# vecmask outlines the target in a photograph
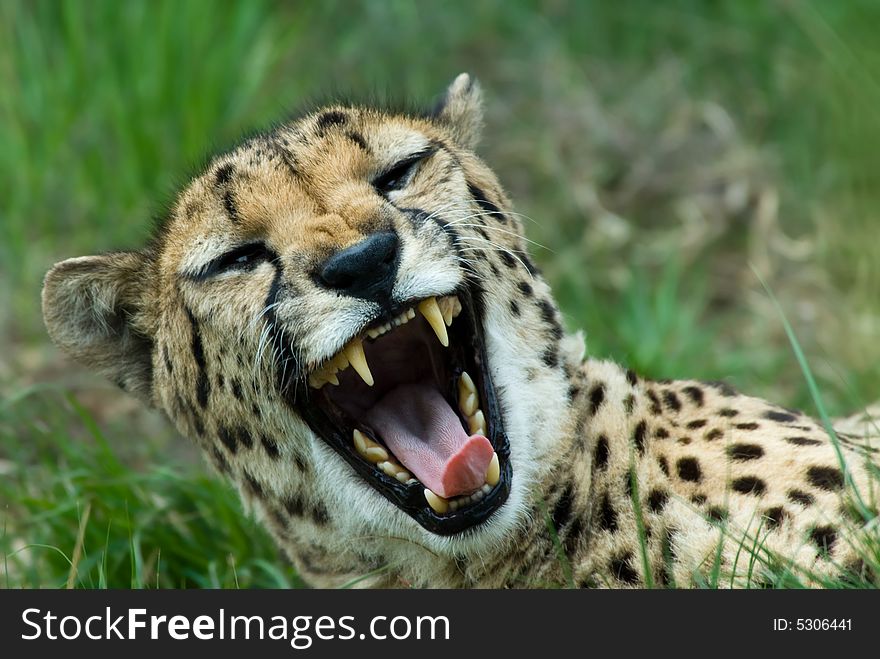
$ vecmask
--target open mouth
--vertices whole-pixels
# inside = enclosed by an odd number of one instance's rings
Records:
[[[453,295],[414,300],[373,321],[360,335],[351,339],[341,351],[309,374],[308,385],[299,389],[296,406],[313,431],[338,452],[366,482],[428,530],[441,535],[455,534],[485,522],[508,498],[511,476],[508,442],[487,366],[481,325],[475,301],[467,289]]]

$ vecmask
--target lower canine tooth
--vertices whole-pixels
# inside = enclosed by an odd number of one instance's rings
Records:
[[[420,312],[425,318],[434,331],[439,341],[444,347],[448,347],[449,343],[446,325],[436,299],[437,298],[431,297],[419,303],[418,307]]]
[[[472,379],[467,372],[463,371],[460,376],[459,381],[459,391],[460,395],[465,395],[471,393],[476,393],[476,388],[474,383]]]
[[[500,481],[500,463],[496,452],[493,454],[486,476],[486,483],[493,487]]]
[[[432,490],[425,488],[424,493],[425,497],[430,507],[439,514],[443,514],[447,512],[449,508],[449,502],[445,499],[436,494]]]

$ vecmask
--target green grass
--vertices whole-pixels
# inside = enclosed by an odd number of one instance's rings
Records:
[[[430,101],[461,70],[477,74],[487,93],[487,125],[482,153],[499,174],[526,220],[529,237],[549,248],[534,251],[565,312],[568,327],[586,329],[589,353],[622,361],[650,377],[726,378],[742,390],[825,416],[848,413],[880,397],[880,250],[875,249],[880,190],[880,58],[875,43],[880,10],[874,2],[634,2],[348,2],[280,3],[269,0],[216,4],[207,1],[75,2],[12,0],[0,5],[0,309],[0,433],[0,552],[6,557],[0,585],[25,586],[76,586],[270,586],[296,583],[268,538],[242,513],[234,493],[207,474],[195,452],[163,422],[60,358],[43,335],[38,302],[41,277],[56,259],[141,244],[177,188],[211,152],[333,91]],[[795,357],[774,302],[765,294],[752,266],[773,290],[801,342]],[[794,583],[784,567],[778,568],[778,584]]]
[[[53,389],[33,393],[16,402],[14,412],[4,408],[4,423],[0,428],[1,445],[16,452],[5,457],[18,466],[0,480],[0,500],[6,503],[0,513],[0,552],[6,556],[0,587],[128,587],[137,588],[198,587],[203,588],[294,587],[301,583],[262,529],[243,514],[236,494],[230,486],[204,473],[196,464],[170,465],[150,443],[126,447],[126,464],[86,410],[72,396]],[[16,439],[27,435],[27,445]]]

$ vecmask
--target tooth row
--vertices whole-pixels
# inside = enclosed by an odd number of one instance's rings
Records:
[[[402,483],[407,483],[413,479],[413,475],[392,458],[385,448],[368,437],[356,428],[353,432],[353,442],[357,451],[364,459],[373,464],[387,475],[397,480]]]
[[[337,355],[327,362],[324,366],[309,375],[309,384],[312,388],[319,389],[329,382],[334,385],[339,385],[337,373],[346,369],[351,366],[367,385],[372,386],[374,382],[373,377],[368,365],[364,351],[362,340],[358,337],[354,337]]]
[[[397,327],[406,323],[415,317],[416,313],[414,309],[409,308],[390,321],[376,328],[371,328],[366,331],[367,336],[372,339],[375,339],[391,330],[393,327]]]
[[[496,452],[494,453],[486,475],[486,480],[483,486],[475,492],[466,496],[460,496],[449,499],[444,498],[438,495],[430,489],[425,488],[424,493],[426,500],[431,508],[438,514],[444,514],[480,500],[492,490],[498,483],[500,479],[500,463]]]
[[[458,387],[459,397],[458,401],[460,410],[467,421],[470,434],[486,435],[486,426],[485,417],[479,406],[478,396],[474,382],[466,372],[463,371],[459,379]]]
[[[373,386],[374,381],[365,356],[362,339],[356,336],[338,354],[321,367],[309,375],[309,385],[318,390],[328,383],[335,385],[339,384],[337,373],[351,366],[368,386]],[[457,296],[447,296],[439,298],[432,297],[418,303],[418,310],[423,316],[434,331],[439,341],[444,347],[448,347],[449,341],[446,327],[451,325],[453,319],[460,314],[462,307]],[[365,335],[374,340],[395,327],[405,324],[416,316],[416,311],[410,307],[390,321],[379,327],[367,330]]]

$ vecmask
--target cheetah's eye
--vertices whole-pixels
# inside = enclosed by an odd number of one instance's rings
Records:
[[[389,169],[379,175],[372,181],[372,185],[380,194],[385,195],[393,191],[399,190],[408,185],[419,165],[430,155],[436,150],[430,149],[409,156],[397,162]]]
[[[272,251],[263,242],[255,242],[242,245],[231,250],[207,263],[197,275],[197,279],[204,279],[228,271],[246,271],[254,268],[261,263],[273,259]]]

